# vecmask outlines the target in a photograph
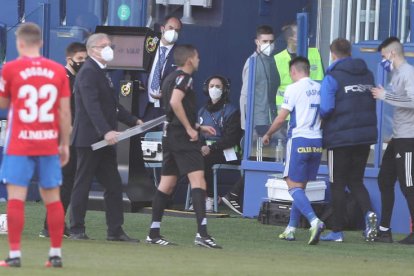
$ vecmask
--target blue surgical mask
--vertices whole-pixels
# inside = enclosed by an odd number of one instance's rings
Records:
[[[384,69],[385,71],[390,72],[393,70],[393,61],[390,60],[390,56],[389,54],[388,58],[384,58],[381,62],[380,64]]]

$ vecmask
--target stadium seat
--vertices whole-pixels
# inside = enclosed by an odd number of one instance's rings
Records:
[[[212,166],[213,174],[213,205],[214,205],[213,209],[216,214],[218,211],[218,197],[217,190],[218,170],[234,170],[241,171],[241,167],[240,165],[226,164],[216,164]],[[190,205],[191,186],[189,182],[188,186],[185,206],[185,210],[188,210]]]

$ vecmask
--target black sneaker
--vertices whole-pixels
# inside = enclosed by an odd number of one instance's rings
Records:
[[[150,238],[148,235],[146,238],[146,243],[159,245],[161,246],[165,246],[176,245],[176,244],[171,242],[167,240],[162,236],[154,238]]]
[[[16,257],[18,258],[8,258],[4,260],[0,261],[0,267],[21,267],[21,261],[20,257]]]
[[[407,237],[402,240],[398,241],[398,243],[403,244],[410,245],[414,245],[414,233],[410,233]]]
[[[70,232],[69,228],[65,226],[63,236],[65,238],[69,238],[70,236]]]
[[[54,257],[49,257],[48,261],[46,261],[45,266],[46,267],[50,267],[59,268],[63,267],[62,260],[62,258],[58,256],[52,256]]]
[[[223,197],[221,199],[225,205],[226,205],[232,210],[237,213],[237,214],[242,215],[242,208],[241,204],[239,204],[238,200],[239,200],[238,196],[231,193],[230,193]]]
[[[382,231],[378,229],[377,236],[378,237],[375,237],[374,241],[377,242],[389,243],[393,243],[392,235],[391,230],[392,229],[385,230],[387,231]]]
[[[218,249],[222,249],[222,247],[216,244],[214,238],[210,236],[203,237],[198,233],[197,232],[194,243],[196,245],[208,248]]]
[[[42,229],[40,233],[39,232],[39,237],[42,238],[49,238],[49,234],[48,229]]]

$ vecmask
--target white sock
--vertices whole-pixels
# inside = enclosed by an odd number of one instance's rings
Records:
[[[9,251],[9,258],[21,258],[21,251],[19,250],[13,250]]]
[[[285,232],[295,232],[296,231],[296,227],[288,226],[287,226],[285,230]]]
[[[60,257],[62,256],[61,249],[62,248],[55,248],[51,247],[49,252],[49,256],[52,257],[56,256]]]
[[[320,219],[316,218],[314,219],[310,222],[311,226],[312,227],[316,227],[317,224],[319,220]]]
[[[384,232],[389,230],[390,229],[382,226],[379,226],[379,230],[381,231],[385,231]]]

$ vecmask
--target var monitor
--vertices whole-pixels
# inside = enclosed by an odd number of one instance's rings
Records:
[[[159,35],[149,28],[145,27],[107,26],[97,26],[95,32],[98,33],[106,33],[111,39],[114,52],[114,59],[108,63],[108,69],[137,70],[142,71],[146,71],[150,70],[152,61],[156,51],[157,45],[159,41]]]

